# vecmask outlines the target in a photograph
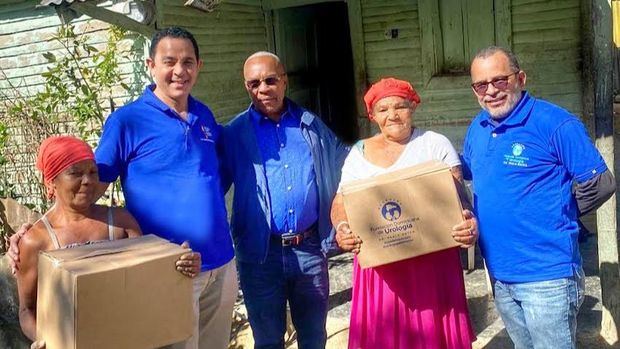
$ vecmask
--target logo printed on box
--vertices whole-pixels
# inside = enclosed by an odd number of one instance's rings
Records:
[[[392,201],[388,201],[383,205],[381,209],[381,213],[384,219],[388,221],[395,221],[399,219],[402,213],[400,204],[396,201]]]

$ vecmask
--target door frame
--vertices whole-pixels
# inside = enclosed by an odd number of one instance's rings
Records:
[[[299,6],[330,2],[345,2],[347,5],[347,10],[349,25],[352,54],[352,59],[355,89],[356,107],[356,113],[358,118],[365,119],[366,115],[365,107],[363,101],[363,97],[367,89],[367,79],[363,28],[361,6],[360,0],[263,0],[262,4],[265,20],[265,26],[267,38],[267,46],[269,51],[275,52],[275,40],[273,10]],[[360,135],[364,135],[366,130],[362,128],[362,123],[358,122],[360,129]]]

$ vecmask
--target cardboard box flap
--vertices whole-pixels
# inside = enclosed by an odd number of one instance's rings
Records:
[[[154,257],[163,257],[181,254],[187,250],[176,244],[171,243],[164,239],[152,235],[148,235],[137,239],[125,239],[110,241],[105,241],[87,245],[83,245],[78,248],[72,248],[41,252],[40,258],[47,258],[55,268],[61,267],[74,275],[97,273],[108,270],[137,265]],[[106,256],[106,258],[94,264],[89,261],[102,256]]]
[[[342,190],[343,194],[349,193],[369,188],[378,185],[388,183],[399,180],[403,180],[409,178],[433,174],[441,171],[445,171],[451,169],[448,165],[442,162],[433,160],[417,165],[369,178],[352,181],[342,186]]]
[[[192,293],[193,281],[176,270],[175,262],[186,250],[175,244],[154,236],[145,236],[137,238],[109,241],[47,252],[40,255],[38,263],[37,338],[45,341],[48,349],[107,349],[111,348],[126,349],[148,349],[157,348],[184,340],[191,336],[194,322]]]

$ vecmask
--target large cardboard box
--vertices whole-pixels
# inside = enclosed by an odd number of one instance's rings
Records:
[[[463,221],[461,204],[453,177],[448,166],[440,162],[433,161],[367,179],[355,181],[343,186],[342,191],[345,209],[351,229],[355,233],[360,236],[363,242],[358,258],[361,268],[378,266],[453,247],[460,245],[451,236],[452,227]]]
[[[177,245],[152,235],[137,238],[109,241],[72,248],[39,253],[38,272],[37,326],[37,339],[46,341],[46,349],[126,349],[153,348],[185,340],[191,336],[193,327],[192,292],[192,280],[176,271],[174,262],[186,251]]]

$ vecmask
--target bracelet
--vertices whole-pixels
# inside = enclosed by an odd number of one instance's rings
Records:
[[[349,223],[346,221],[340,221],[336,226],[335,230],[338,231],[342,225],[346,224],[348,227]]]

